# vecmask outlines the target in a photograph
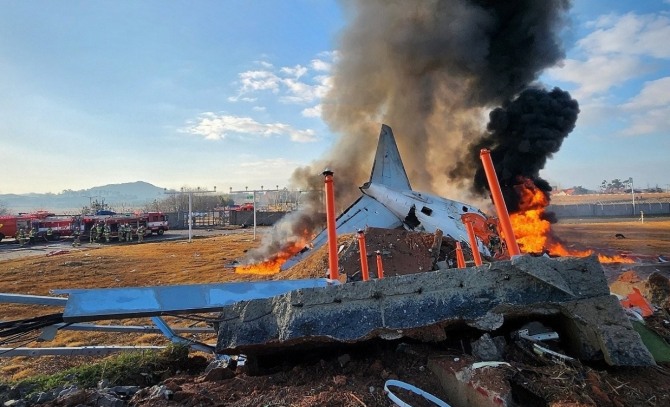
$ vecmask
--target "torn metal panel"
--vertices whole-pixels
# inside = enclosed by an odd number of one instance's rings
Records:
[[[295,290],[328,286],[337,283],[327,279],[304,279],[300,280],[288,280],[196,285],[137,287],[99,289],[76,289],[54,290],[58,294],[69,294],[63,317],[64,322],[80,322],[130,317],[157,316],[167,313],[184,313],[213,311],[240,301],[271,297]]]
[[[118,325],[97,325],[85,323],[78,324],[58,324],[54,325],[58,330],[86,331],[105,332],[128,333],[163,333],[158,327],[154,326]],[[172,329],[175,333],[186,334],[192,334],[213,333],[215,332],[213,327],[173,327]]]

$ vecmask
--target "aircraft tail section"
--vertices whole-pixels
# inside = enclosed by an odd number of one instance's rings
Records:
[[[383,124],[380,135],[374,162],[369,183],[375,183],[384,185],[391,189],[400,190],[411,190],[411,188],[392,130],[389,126]]]

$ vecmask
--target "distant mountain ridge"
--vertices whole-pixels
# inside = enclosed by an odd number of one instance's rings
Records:
[[[58,193],[0,194],[0,204],[11,213],[28,212],[39,210],[45,210],[57,213],[73,213],[78,212],[84,207],[95,201],[102,202],[110,206],[112,210],[120,210],[141,207],[157,199],[164,199],[164,189],[143,181],[104,185],[81,190],[65,190]]]

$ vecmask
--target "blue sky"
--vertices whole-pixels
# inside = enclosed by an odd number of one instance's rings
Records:
[[[166,188],[217,186],[217,190],[286,187],[292,170],[324,155],[336,137],[320,117],[320,100],[330,87],[330,71],[337,57],[337,39],[347,18],[339,2],[323,0],[259,1],[0,1],[0,154],[3,164],[0,193],[53,192],[141,180]],[[604,179],[634,177],[636,187],[670,187],[670,63],[670,3],[660,0],[640,2],[620,1],[579,1],[572,7],[569,26],[563,34],[567,56],[560,66],[547,70],[540,79],[547,87],[561,86],[580,101],[581,113],[575,129],[541,175],[563,188],[578,185],[596,189]]]

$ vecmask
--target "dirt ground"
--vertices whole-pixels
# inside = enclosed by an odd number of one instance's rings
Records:
[[[166,384],[176,392],[174,401],[135,399],[137,405],[219,405],[242,406],[274,405],[299,406],[392,406],[382,391],[386,379],[405,380],[445,400],[446,396],[434,374],[427,368],[428,360],[440,357],[462,357],[469,349],[467,334],[465,339],[430,344],[389,341],[286,355],[270,360],[253,371],[237,371],[234,377],[226,380],[208,380],[202,375],[180,375],[167,379]],[[76,249],[60,255],[48,256],[43,255],[11,260],[0,260],[0,292],[40,295],[49,295],[51,289],[189,284],[285,278],[324,277],[326,260],[316,255],[310,266],[271,276],[235,274],[234,262],[243,258],[244,252],[260,244],[260,238],[253,242],[251,231],[207,238],[196,239],[191,243],[184,241],[103,246],[93,249]],[[614,369],[601,366],[543,364],[511,347],[505,356],[516,368],[508,374],[535,384],[542,396],[553,406],[670,406],[670,377],[668,367],[629,369]],[[554,229],[564,242],[578,246],[619,252],[644,262],[653,262],[659,254],[670,255],[670,220],[650,220],[644,222],[626,222],[558,223]],[[168,340],[153,334],[113,334],[61,331],[52,342],[35,343],[29,340],[12,346],[73,346],[111,344],[166,345]],[[50,357],[32,358],[0,358],[0,381],[18,380],[39,373],[47,373],[99,359],[89,357],[67,358]],[[46,314],[57,311],[46,307],[0,304],[0,321]],[[108,321],[117,324],[148,324],[147,319]],[[204,335],[197,338],[212,344],[215,335]],[[615,234],[623,234],[626,238],[617,238]]]

